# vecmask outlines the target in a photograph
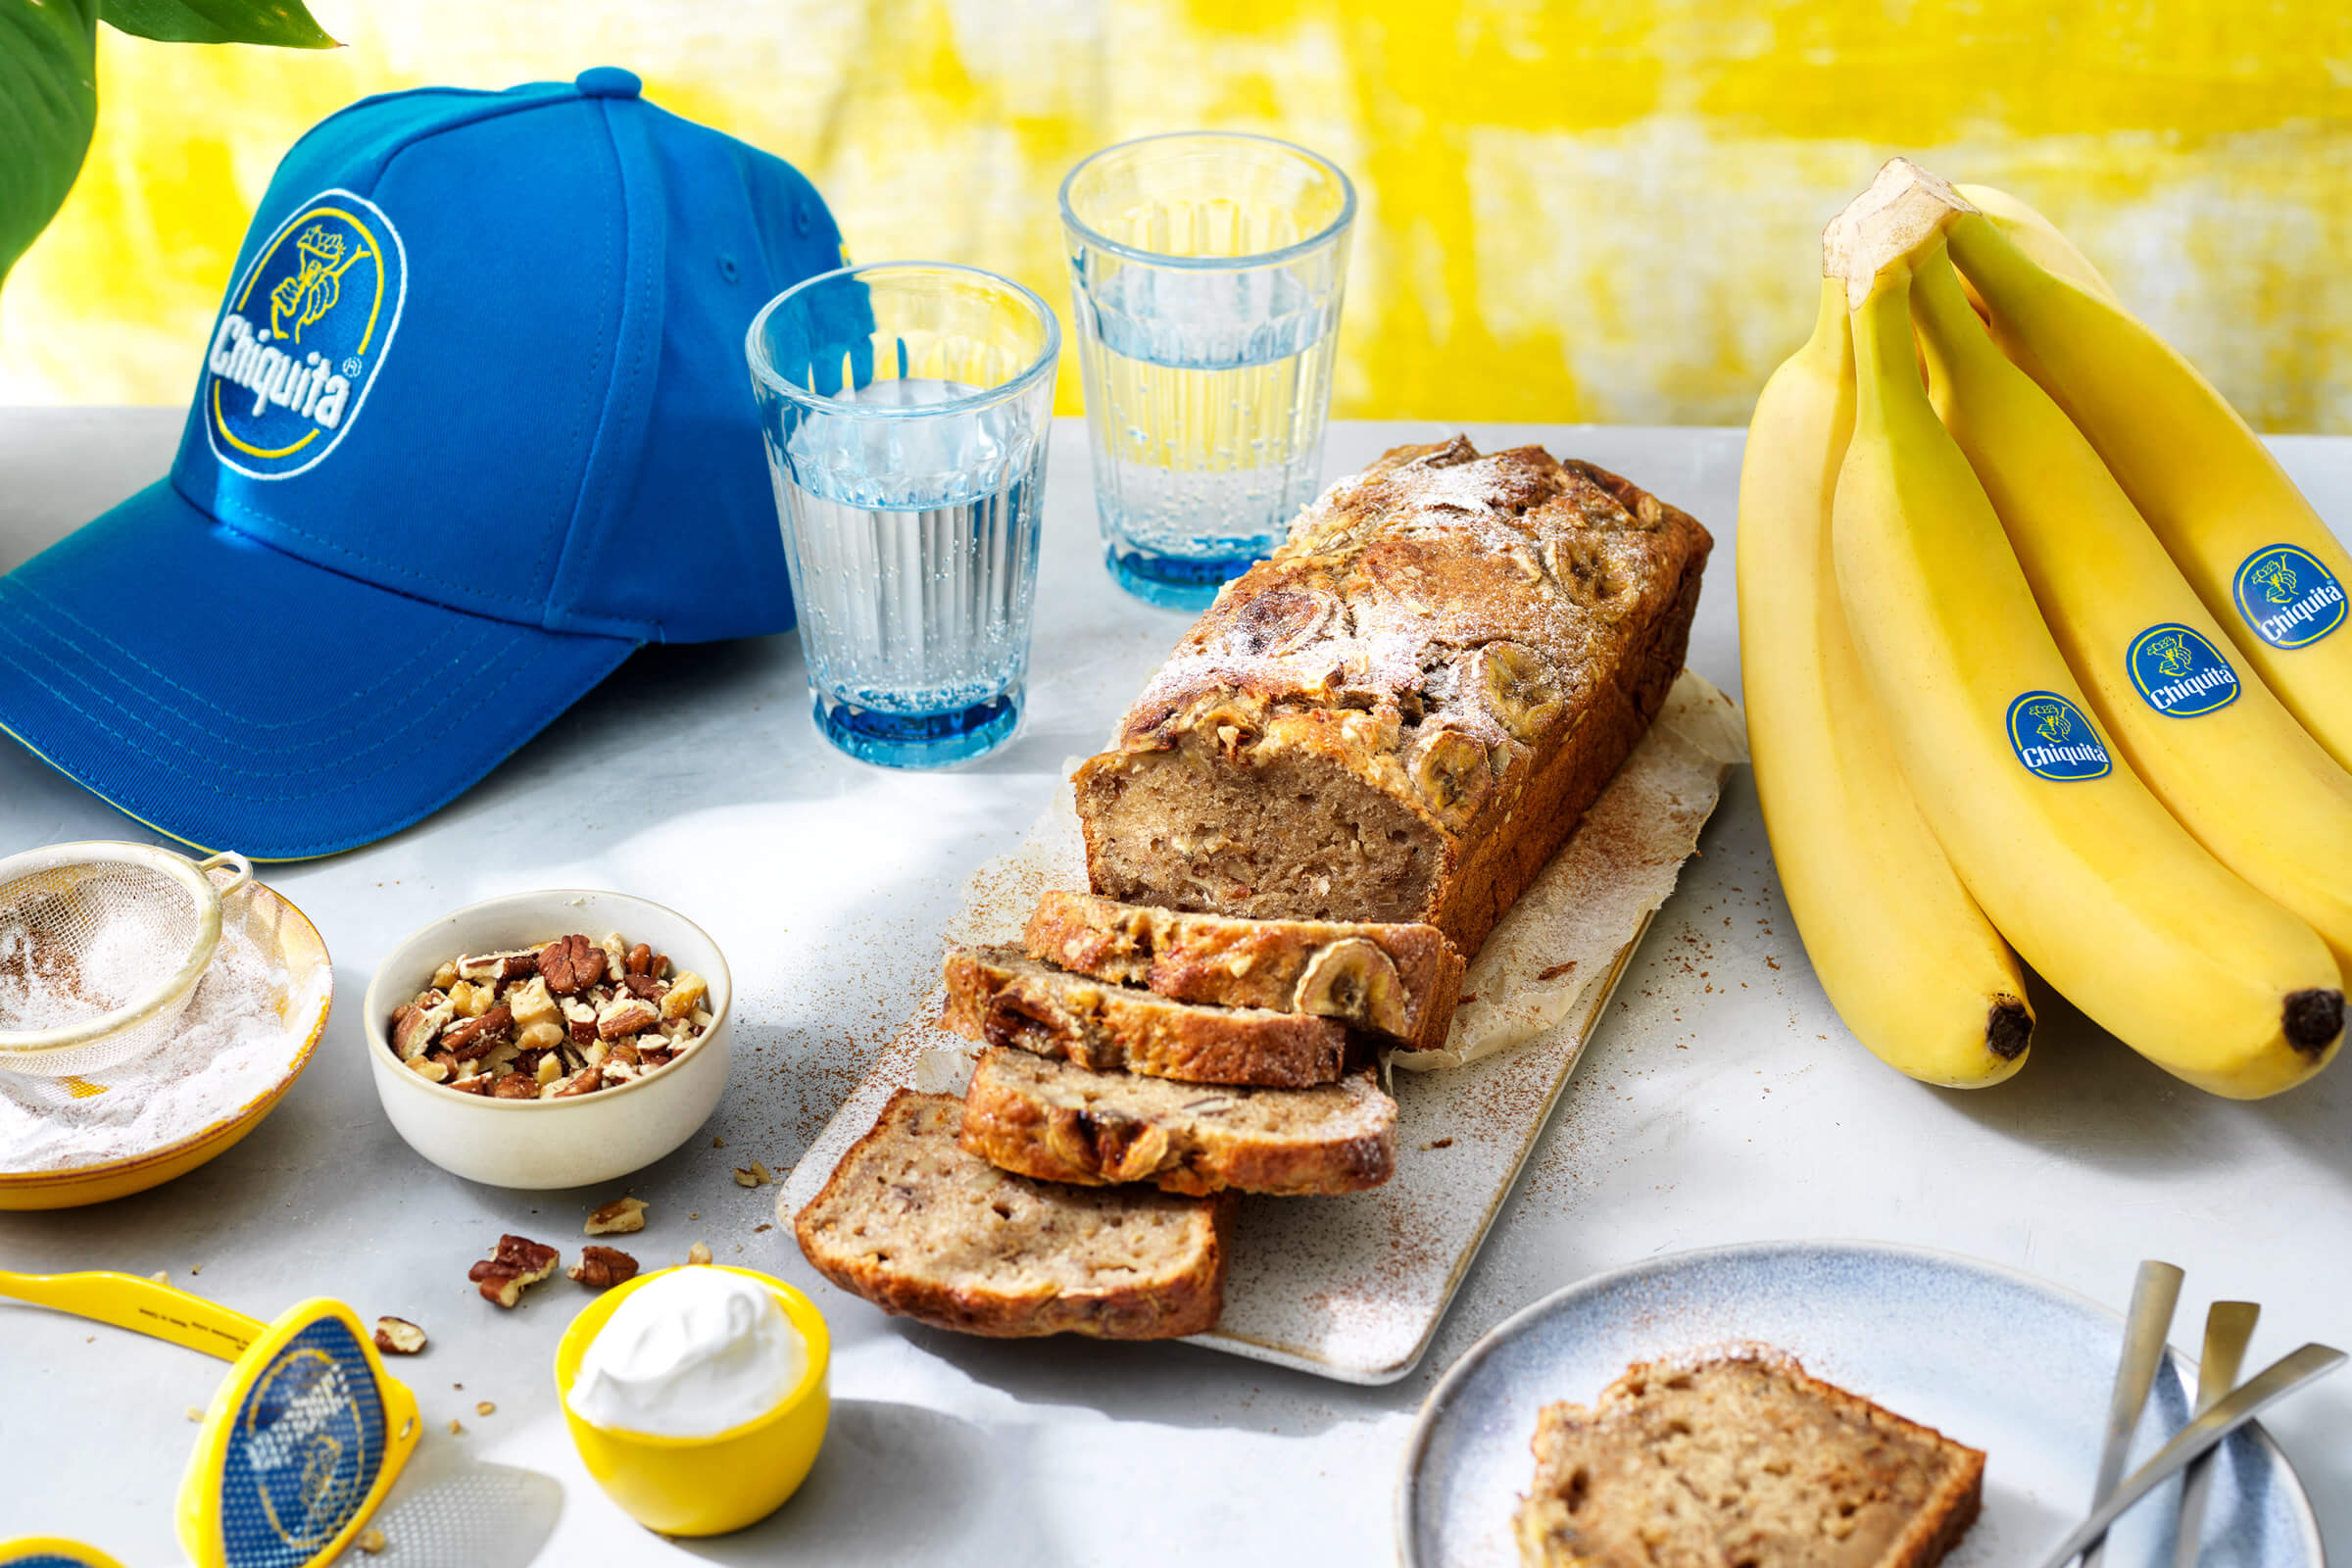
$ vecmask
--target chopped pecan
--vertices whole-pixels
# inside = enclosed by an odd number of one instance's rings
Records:
[[[589,1245],[584,1248],[579,1260],[566,1271],[569,1278],[597,1290],[604,1290],[627,1281],[639,1272],[639,1264],[631,1254],[605,1246]]]
[[[435,989],[426,991],[414,1003],[403,1006],[394,1013],[394,1047],[404,1059],[412,1059],[422,1054],[449,1021],[454,1011],[445,993]]]
[[[628,950],[624,962],[624,975],[634,977],[650,977],[653,953],[649,944],[639,943]]]
[[[600,1008],[597,1022],[600,1037],[608,1041],[638,1033],[656,1025],[660,1019],[660,1012],[653,1004],[631,997],[617,997]]]
[[[631,974],[624,977],[623,988],[628,995],[634,998],[651,1002],[659,1002],[669,988],[662,982],[648,975]]]
[[[571,1098],[592,1092],[601,1085],[601,1069],[592,1066],[583,1068],[553,1084],[547,1092],[545,1098]]]
[[[539,1098],[540,1085],[534,1075],[520,1072],[513,1072],[495,1079],[490,1090],[491,1098],[506,1100],[529,1100]]]
[[[645,1201],[632,1196],[625,1196],[602,1205],[592,1212],[585,1224],[585,1234],[596,1235],[628,1233],[642,1231],[645,1225],[644,1216],[649,1206]]]
[[[466,1094],[487,1097],[491,1091],[492,1079],[486,1075],[477,1074],[471,1077],[446,1082],[445,1087]]]
[[[557,1250],[513,1234],[502,1235],[491,1258],[472,1264],[468,1276],[484,1298],[509,1309],[515,1305],[523,1289],[551,1276],[561,1259]]]
[[[533,972],[537,962],[535,954],[529,948],[473,956],[461,955],[455,963],[460,977],[470,981],[498,983],[520,978]]]
[[[426,1336],[419,1326],[408,1320],[393,1316],[380,1316],[373,1325],[372,1340],[378,1349],[388,1353],[411,1355],[418,1353],[426,1348]]]
[[[608,1050],[608,1061],[631,1067],[642,1065],[642,1054],[637,1045],[629,1039],[621,1039],[612,1043]]]
[[[446,1031],[442,1042],[452,1055],[460,1059],[468,1059],[485,1054],[504,1040],[513,1022],[512,1010],[502,1005]]]

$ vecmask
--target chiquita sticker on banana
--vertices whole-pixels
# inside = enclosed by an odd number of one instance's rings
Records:
[[[2166,716],[2186,718],[2211,712],[2234,703],[2241,689],[2235,669],[2211,642],[2185,624],[2166,623],[2149,627],[2133,640],[2127,654],[2127,666],[2133,685],[2148,706]]]
[[[2233,577],[2233,597],[2238,610],[2255,633],[2276,648],[2292,649],[2306,646],[2328,636],[2344,621],[2347,612],[2343,588],[2318,559],[2296,546],[2278,544],[2256,553],[2241,564]]]
[[[2064,696],[2049,692],[2028,692],[2015,699],[2007,711],[2007,731],[2018,760],[2030,771],[2042,778],[2062,782],[2090,780],[2106,776],[2113,768],[2107,749],[2078,706]]]

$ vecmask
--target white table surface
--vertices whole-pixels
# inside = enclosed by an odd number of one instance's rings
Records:
[[[2209,1299],[2264,1302],[2253,1365],[2310,1339],[2352,1344],[2352,1067],[2270,1102],[2230,1103],[2180,1085],[2045,995],[2032,1064],[2009,1086],[1969,1095],[1918,1086],[1870,1058],[1827,1007],[1780,899],[1750,780],[1740,769],[1423,1366],[1390,1388],[1349,1388],[1187,1347],[973,1341],[906,1325],[824,1284],[770,1220],[773,1190],[737,1188],[732,1166],[789,1168],[936,968],[938,931],[972,867],[1012,844],[1058,783],[1062,759],[1092,751],[1188,619],[1124,598],[1100,565],[1079,427],[1055,430],[1028,726],[1011,747],[968,770],[924,776],[865,769],[815,739],[794,639],[647,651],[453,807],[382,845],[264,874],[316,920],[336,959],[338,1005],[318,1059],[270,1120],[226,1155],[163,1189],[88,1209],[0,1215],[0,1266],[158,1270],[261,1318],[314,1293],[422,1323],[431,1350],[393,1367],[420,1396],[428,1444],[554,1476],[565,1499],[545,1562],[974,1563],[1378,1563],[1393,1560],[1392,1502],[1404,1436],[1434,1378],[1504,1314],[1591,1272],[1664,1251],[1761,1238],[1869,1238],[1942,1248],[2025,1269],[2120,1307],[2140,1256],[2166,1256],[2188,1270],[2174,1340],[2193,1353]],[[631,1248],[649,1266],[680,1259],[692,1239],[808,1289],[834,1330],[834,1430],[807,1488],[766,1523],[733,1538],[674,1544],[635,1528],[585,1477],[564,1436],[550,1374],[553,1347],[583,1294],[559,1276],[508,1313],[479,1300],[465,1271],[507,1229],[576,1250],[581,1213],[612,1191],[524,1195],[466,1185],[414,1157],[383,1120],[365,1069],[358,1002],[378,956],[442,910],[511,890],[604,885],[662,900],[704,923],[728,953],[739,993],[735,1085],[706,1135],[633,1181],[655,1209]],[[163,1344],[0,1303],[0,1530],[75,1534],[135,1565],[175,1562],[171,1500],[219,1364]],[[164,472],[179,426],[178,410],[0,411],[0,570]],[[1739,430],[1473,426],[1481,448],[1532,439],[1618,469],[1706,521],[1718,541],[1689,662],[1738,692],[1732,559]],[[2352,1378],[2339,1378],[2282,1407],[2271,1424],[2312,1493],[2328,1539],[2352,1543]],[[61,839],[149,836],[14,746],[0,743],[0,854]],[[2352,438],[2280,441],[2286,464],[2339,526],[2352,515]],[[1328,473],[1452,426],[1405,420],[1334,427]]]

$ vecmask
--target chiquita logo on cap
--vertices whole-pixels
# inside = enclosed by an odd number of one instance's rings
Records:
[[[405,295],[405,250],[392,222],[372,202],[334,188],[304,204],[273,232],[232,290],[209,349],[203,392],[205,424],[213,451],[222,464],[253,478],[273,479],[299,474],[322,460],[356,419],[396,331]]]
[[[2008,735],[2021,763],[2037,776],[2054,781],[2080,781],[2105,777],[2111,770],[2111,760],[2104,745],[2079,708],[2069,699],[2051,692],[2027,692],[2011,703],[2007,715]]]

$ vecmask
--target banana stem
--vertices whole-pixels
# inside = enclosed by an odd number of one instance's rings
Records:
[[[1925,392],[1919,381],[1917,352],[1912,329],[1910,296],[1912,266],[1898,260],[1876,274],[1869,293],[1851,313],[1858,383],[1858,416],[1861,421],[1884,425],[1889,423],[1912,398],[1925,405]]]

